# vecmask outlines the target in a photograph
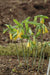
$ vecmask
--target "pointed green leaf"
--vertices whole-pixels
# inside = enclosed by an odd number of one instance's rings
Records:
[[[8,28],[3,30],[3,34],[7,32],[8,30]]]
[[[18,26],[22,25],[15,19],[13,19],[14,23],[18,25]]]
[[[48,17],[43,15],[37,15],[37,17],[48,19]]]

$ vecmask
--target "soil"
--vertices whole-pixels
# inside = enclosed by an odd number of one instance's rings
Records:
[[[32,64],[32,58],[30,56],[29,61],[29,67],[27,72],[27,67],[28,66],[24,65],[24,61],[22,57],[20,57],[20,62],[22,63],[22,67],[21,64],[19,67],[19,63],[18,60],[16,56],[0,56],[0,75],[46,75],[47,69],[48,64],[47,66],[48,62],[46,59],[43,64],[43,66],[41,62],[41,66],[38,73],[38,64],[39,60],[38,62],[39,59],[36,60],[36,66],[34,65],[32,69],[31,65],[32,66],[31,62]]]
[[[18,20],[20,22],[25,19],[29,16],[31,17],[31,20],[33,20],[33,17],[36,15],[40,14],[48,16],[49,18],[48,20],[46,20],[45,24],[48,26],[50,32],[50,26],[49,22],[50,22],[50,0],[47,0],[46,4],[45,2],[44,4],[44,0],[9,0],[11,1],[7,0],[0,0],[0,44],[5,44],[10,42],[8,35],[8,33],[7,33],[3,35],[3,30],[5,27],[6,29],[5,24],[10,24],[15,25],[13,21],[14,18]],[[50,33],[49,31],[49,34],[44,35],[43,41],[44,40],[45,41],[49,41],[50,39],[50,34],[49,36]],[[31,28],[34,29],[34,27]]]

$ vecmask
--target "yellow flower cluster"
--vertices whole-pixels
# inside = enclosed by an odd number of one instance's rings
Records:
[[[20,38],[21,40],[23,33],[21,32],[19,33],[18,33],[16,37],[13,39],[16,40],[18,38]]]
[[[44,33],[42,34],[48,33],[48,30],[46,26],[45,28],[42,33]],[[39,29],[38,32],[41,32],[41,29]]]
[[[46,26],[45,28],[45,32],[43,29],[43,34],[48,33],[48,30]]]
[[[27,44],[28,49],[30,46],[31,48],[31,43],[29,41]],[[33,44],[36,45],[36,41],[34,40],[33,39]]]
[[[17,31],[17,36],[14,38],[12,38],[12,34],[10,32],[9,36],[10,34],[10,40],[13,40],[11,39],[16,40],[18,38],[23,38],[21,37],[23,34],[23,32],[20,32],[20,34],[18,29]]]

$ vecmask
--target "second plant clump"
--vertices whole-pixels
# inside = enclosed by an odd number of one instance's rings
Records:
[[[30,19],[30,17],[28,17],[23,21],[21,23],[19,22],[15,19],[13,19],[13,20],[16,25],[15,26],[9,25],[6,24],[7,28],[8,29],[6,29],[2,32],[4,33],[8,31],[9,31],[9,34],[10,40],[14,40],[15,41],[19,38],[20,38],[22,45],[23,57],[25,65],[27,65],[27,71],[29,67],[29,51],[32,50],[32,69],[35,64],[36,66],[36,61],[38,50],[37,45],[38,47],[38,39],[37,39],[40,35],[41,37],[41,50],[39,62],[38,68],[38,72],[39,70],[42,57],[43,54],[43,62],[44,60],[44,53],[43,53],[45,46],[46,48],[47,42],[45,42],[44,46],[43,43],[43,35],[49,32],[48,31],[48,30],[45,24],[44,23],[45,20],[43,19],[48,19],[48,17],[46,16],[40,15],[36,15],[38,16],[34,16],[34,20],[33,21],[29,21]],[[23,44],[23,39],[27,39],[27,45],[26,43],[25,47],[27,50],[27,55],[26,57],[25,52]],[[20,56],[19,58],[18,48],[16,44],[17,56],[19,61],[19,65],[17,66],[22,66],[22,63],[20,63]],[[32,24],[35,28],[35,32],[34,34],[30,26],[28,25],[31,25],[32,27]],[[33,55],[34,47],[35,49],[35,57]],[[38,24],[37,19],[40,18],[40,22]],[[33,58],[34,57],[34,61]]]

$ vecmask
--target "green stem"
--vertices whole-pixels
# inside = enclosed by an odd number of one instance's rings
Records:
[[[18,49],[17,45],[15,43],[16,47],[17,55],[17,57],[20,65],[20,61]]]
[[[41,51],[40,58],[39,62],[38,71],[39,72],[40,65],[42,56],[43,51],[42,44],[41,42]]]
[[[43,50],[43,43],[42,45],[43,39],[42,29],[42,25],[41,27],[41,49],[40,58],[38,68],[38,73],[39,71],[40,65],[42,56]]]
[[[36,65],[36,61],[38,50],[37,49],[37,45],[35,51],[35,56],[34,65]]]
[[[29,49],[28,47],[27,56],[27,72],[29,67],[29,65],[28,67],[29,57]]]
[[[25,53],[23,43],[22,41],[22,48],[23,54],[24,58],[23,56],[24,60],[24,61],[26,65],[26,60],[25,56],[26,58]]]
[[[43,57],[42,66],[40,67],[43,67],[44,57],[44,51],[43,53]],[[46,46],[44,43],[43,52],[44,50]]]

